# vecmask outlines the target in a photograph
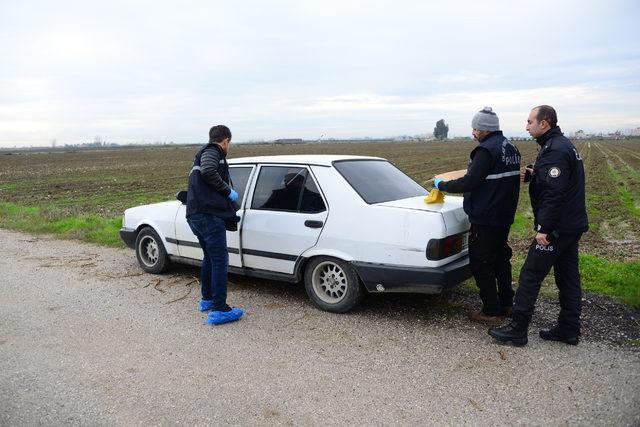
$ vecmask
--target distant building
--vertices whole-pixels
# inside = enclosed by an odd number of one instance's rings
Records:
[[[393,141],[410,141],[415,139],[414,137],[406,135],[400,135],[402,136],[397,136],[392,138]]]
[[[584,139],[587,137],[585,132],[583,130],[579,130],[575,132],[574,137],[576,139]]]
[[[616,140],[624,139],[623,138],[622,132],[618,130],[618,131],[611,133],[608,134],[608,138]]]
[[[288,139],[277,139],[273,141],[276,144],[296,144],[303,143],[303,139],[297,138],[292,138]]]

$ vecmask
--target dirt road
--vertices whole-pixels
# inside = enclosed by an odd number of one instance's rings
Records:
[[[213,327],[206,324],[206,316],[195,309],[199,297],[194,268],[180,268],[165,277],[140,274],[133,252],[0,230],[0,425],[67,424],[99,425],[312,424],[377,424],[431,425],[435,424],[640,425],[640,351],[587,339],[576,347],[541,341],[532,329],[529,344],[524,349],[495,345],[483,328],[469,323],[462,308],[436,297],[370,297],[360,310],[348,315],[329,314],[312,308],[302,288],[287,284],[231,277],[229,302],[246,308],[247,316],[238,323]]]

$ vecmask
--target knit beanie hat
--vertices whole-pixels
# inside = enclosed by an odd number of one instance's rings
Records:
[[[472,123],[472,128],[479,130],[494,131],[500,130],[499,121],[498,117],[491,107],[485,107],[473,116]]]

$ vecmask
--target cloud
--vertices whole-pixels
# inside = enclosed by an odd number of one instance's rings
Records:
[[[119,141],[200,141],[212,123],[226,123],[233,127],[235,140],[276,138],[288,135],[313,138],[328,131],[339,137],[412,134],[430,131],[437,119],[446,118],[453,133],[467,135],[470,116],[484,105],[494,106],[506,130],[523,133],[522,118],[531,106],[546,102],[557,107],[564,127],[609,127],[631,123],[639,114],[640,31],[637,2],[617,0],[611,2],[542,0],[533,8],[520,2],[455,0],[448,2],[417,2],[408,0],[299,2],[291,0],[229,2],[190,0],[184,5],[160,0],[93,2],[70,0],[60,4],[39,0],[0,3],[0,50],[4,53],[0,72],[0,145],[47,144],[55,137],[59,143],[92,140],[96,135]]]
[[[298,100],[291,101],[288,110],[309,113],[325,113],[330,112],[341,113],[348,112],[355,113],[371,111],[405,111],[474,112],[486,105],[491,105],[498,109],[506,110],[536,105],[542,102],[559,105],[581,103],[600,103],[611,99],[609,94],[587,86],[577,85],[576,86],[550,87],[531,89],[488,91],[465,91],[444,93],[436,95],[421,97],[413,97],[387,96],[376,94],[348,94],[329,97],[322,97],[309,102]]]
[[[576,85],[570,86],[553,86],[529,89],[486,91],[460,91],[422,97],[385,96],[377,94],[349,94],[318,98],[310,101],[294,100],[288,103],[286,107],[291,113],[328,118],[357,117],[361,122],[366,116],[375,128],[381,117],[413,121],[412,130],[417,133],[425,122],[434,122],[440,118],[444,118],[450,123],[452,134],[468,135],[470,119],[474,113],[486,105],[492,106],[498,112],[504,130],[514,134],[524,135],[524,123],[531,108],[541,104],[553,105],[557,109],[561,123],[567,124],[571,129],[600,127],[610,129],[621,126],[631,127],[640,114],[637,110],[631,113],[624,113],[625,109],[633,109],[640,94],[640,88]],[[606,114],[594,113],[609,110]]]

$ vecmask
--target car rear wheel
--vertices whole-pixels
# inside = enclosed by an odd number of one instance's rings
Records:
[[[157,274],[166,270],[169,265],[169,260],[164,246],[161,239],[153,228],[149,227],[145,227],[137,234],[135,247],[137,259],[140,265],[145,272]]]
[[[360,303],[364,295],[364,290],[354,269],[346,262],[335,258],[327,257],[319,257],[310,261],[305,270],[305,289],[312,303],[322,310],[339,313],[347,312]]]

